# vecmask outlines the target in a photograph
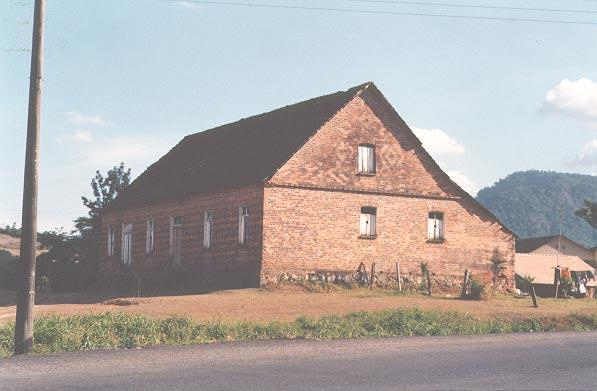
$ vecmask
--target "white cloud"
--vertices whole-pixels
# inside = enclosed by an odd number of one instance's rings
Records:
[[[442,129],[429,129],[413,127],[412,130],[422,143],[424,148],[433,155],[461,155],[465,153],[465,147],[456,140],[447,135]]]
[[[597,139],[593,139],[593,140],[586,144],[581,150],[575,160],[575,164],[583,166],[597,167]]]
[[[176,2],[185,8],[190,9],[194,9],[201,8],[202,6],[201,4],[190,1],[185,1],[181,0]]]
[[[541,112],[546,113],[555,113],[568,116],[579,120],[591,122],[597,121],[597,83],[588,78],[584,77],[574,81],[567,79],[563,79],[552,89],[547,91]]]
[[[457,171],[451,171],[446,172],[450,178],[455,182],[463,189],[469,193],[473,198],[477,193],[479,189],[475,182],[463,174]]]
[[[67,112],[67,119],[69,123],[79,125],[89,125],[104,126],[108,126],[110,123],[99,115],[86,116],[80,113],[73,111]]]
[[[78,130],[78,131],[61,135],[58,139],[58,142],[66,142],[71,141],[79,143],[87,143],[92,141],[93,140],[90,132]]]
[[[92,143],[87,144],[86,148],[79,148],[77,159],[81,165],[95,169],[107,169],[123,161],[126,166],[132,168],[135,176],[139,174],[148,166],[156,161],[164,154],[170,150],[179,140],[178,136],[168,135],[150,135],[139,134],[135,135],[126,135],[107,137],[97,139]]]

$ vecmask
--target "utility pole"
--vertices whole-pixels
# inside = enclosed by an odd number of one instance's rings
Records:
[[[41,96],[43,53],[43,26],[45,6],[45,0],[35,0],[32,42],[27,132],[23,196],[20,253],[21,273],[17,298],[17,306],[14,350],[16,354],[26,353],[33,348],[33,312],[35,293],[35,280],[37,229],[38,170],[39,156],[39,144],[41,109]]]

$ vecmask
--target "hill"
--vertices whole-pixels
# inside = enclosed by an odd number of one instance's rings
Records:
[[[515,172],[491,186],[483,189],[477,195],[476,199],[498,217],[505,225],[522,238],[552,235],[558,235],[560,226],[560,210],[563,211],[562,233],[587,247],[597,246],[597,231],[587,223],[573,214],[582,206],[585,199],[597,200],[597,176],[539,171]]]
[[[15,236],[3,233],[0,233],[0,251],[5,251],[3,252],[9,253],[13,256],[18,256],[20,251],[20,237],[15,237]],[[36,254],[38,255],[45,251],[42,246],[38,241],[37,245],[37,249]]]

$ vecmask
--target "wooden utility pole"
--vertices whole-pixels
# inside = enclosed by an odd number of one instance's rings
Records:
[[[25,353],[31,350],[33,346],[33,312],[35,293],[35,277],[36,259],[37,225],[38,173],[40,124],[41,116],[41,96],[43,53],[43,26],[45,6],[45,0],[35,0],[34,11],[30,76],[28,116],[24,180],[22,212],[20,255],[21,272],[18,290],[14,348],[15,354]]]

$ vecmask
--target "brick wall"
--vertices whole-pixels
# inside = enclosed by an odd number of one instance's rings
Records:
[[[417,139],[378,92],[367,90],[347,105],[304,145],[270,180],[264,194],[264,239],[262,279],[272,280],[282,272],[303,273],[316,270],[355,271],[359,264],[376,262],[378,270],[395,271],[395,262],[400,262],[404,272],[418,274],[420,262],[428,262],[431,271],[437,275],[461,277],[466,267],[479,274],[487,274],[490,269],[489,259],[496,247],[507,261],[508,284],[513,287],[514,238],[485,210],[459,190],[421,147]],[[359,239],[359,216],[361,206],[377,207],[377,239]],[[357,173],[358,147],[360,143],[374,144],[376,157],[376,172],[374,176],[364,176]],[[430,211],[444,212],[446,240],[442,243],[427,243],[427,218]]]
[[[378,270],[394,274],[396,262],[400,262],[403,274],[420,274],[419,264],[427,261],[432,273],[459,281],[466,267],[478,275],[486,275],[491,270],[489,261],[495,247],[507,262],[505,274],[509,279],[508,284],[513,284],[514,256],[514,238],[493,221],[475,213],[467,201],[447,200],[360,193],[352,193],[276,187],[266,187],[264,195],[264,213],[262,275],[262,280],[276,280],[281,273],[296,273],[300,275],[315,271],[331,271],[354,272],[362,261],[369,267],[374,261]],[[361,206],[377,207],[377,237],[373,239],[359,239],[359,219]],[[444,231],[445,241],[441,243],[429,243],[427,239],[427,219],[429,211],[444,211]]]
[[[271,179],[271,183],[297,185],[333,189],[352,189],[394,193],[435,196],[460,195],[455,187],[421,148],[419,142],[403,121],[392,112],[390,107],[373,93],[366,90],[362,95],[354,99],[320,129],[287,163],[283,165]],[[376,176],[357,175],[358,146],[362,143],[375,145],[376,163]]]
[[[165,270],[171,260],[170,249],[170,218],[174,216],[183,216],[182,241],[182,267],[192,271],[219,271],[241,269],[247,269],[255,274],[256,282],[260,267],[262,238],[262,222],[263,190],[262,186],[255,186],[212,194],[192,197],[186,200],[164,202],[159,204],[127,209],[122,212],[108,212],[102,217],[101,252],[101,272],[108,273],[121,269],[121,231],[124,223],[133,223],[133,240],[132,269],[138,272],[159,272]],[[241,205],[250,207],[248,241],[241,246],[238,241],[239,209]],[[210,249],[203,249],[204,212],[208,210],[212,211],[212,241]],[[146,244],[146,225],[148,219],[155,219],[154,250],[153,254],[145,254]],[[107,235],[109,224],[115,228],[115,256],[107,257]]]

